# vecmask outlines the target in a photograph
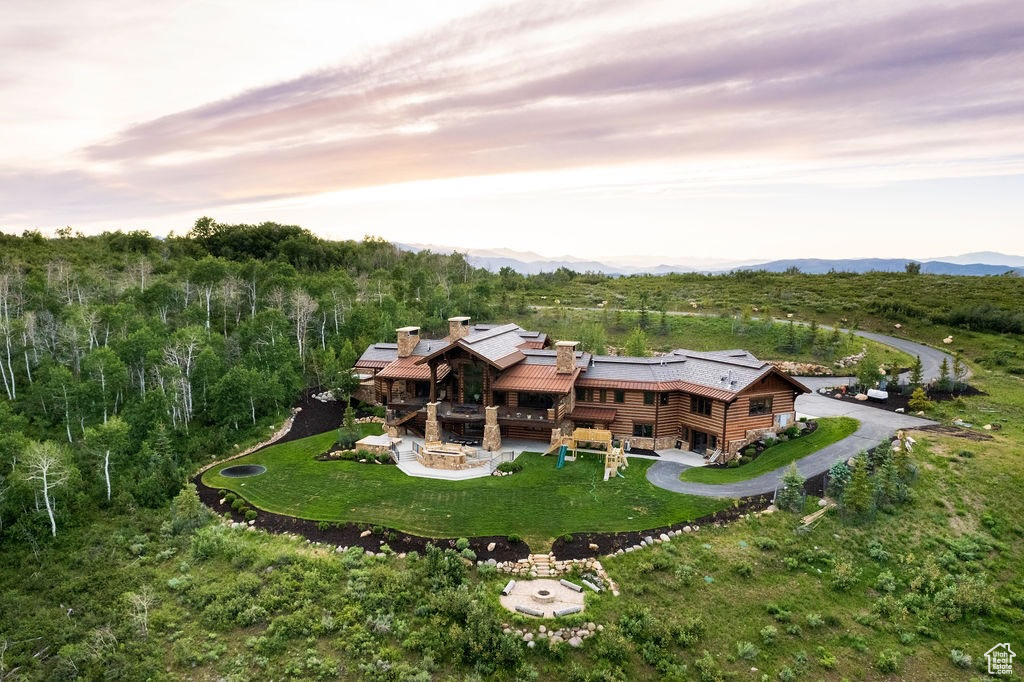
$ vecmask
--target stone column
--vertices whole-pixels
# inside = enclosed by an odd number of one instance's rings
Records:
[[[492,452],[501,449],[501,441],[500,428],[497,421],[498,411],[498,406],[489,406],[485,408],[485,422],[483,440],[482,446],[484,450]]]
[[[435,443],[441,441],[439,423],[437,419],[437,414],[438,402],[431,402],[426,404],[427,412],[424,433],[424,440],[428,443]]]

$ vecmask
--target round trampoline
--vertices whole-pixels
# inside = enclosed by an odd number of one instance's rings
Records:
[[[236,465],[222,469],[219,473],[220,475],[233,478],[255,476],[264,473],[267,467],[260,465]]]

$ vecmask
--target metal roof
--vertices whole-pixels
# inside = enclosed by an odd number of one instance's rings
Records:
[[[747,351],[739,350],[703,352],[680,349],[664,356],[647,357],[595,356],[578,384],[583,387],[662,391],[679,390],[730,402],[739,393],[773,369],[770,364],[759,360]],[[792,381],[798,388],[803,388],[798,382]]]
[[[356,368],[382,369],[388,364],[397,358],[398,348],[397,344],[391,343],[380,343],[370,345],[364,352],[354,366]]]
[[[521,329],[516,325],[510,323],[479,332],[470,334],[457,341],[455,345],[460,346],[502,369],[515,364],[524,359],[524,355],[518,346],[523,342],[518,333]]]
[[[610,423],[615,420],[617,412],[615,408],[608,408],[585,406],[577,405],[573,411],[569,414],[569,418],[579,421],[590,421],[606,423]]]
[[[570,374],[558,374],[554,366],[520,364],[505,371],[493,382],[492,389],[502,391],[521,391],[528,392],[566,394],[572,390],[574,383],[580,372],[579,367]]]
[[[423,364],[417,364],[421,357],[413,355],[397,359],[390,363],[377,374],[377,378],[392,379],[421,380],[430,381],[430,366]],[[449,373],[451,368],[442,362],[437,369],[437,381],[443,380]]]
[[[555,366],[557,359],[557,351],[545,349],[530,349],[524,348],[522,351],[525,357],[524,364],[541,365],[548,365]],[[581,368],[586,368],[589,364],[592,357],[590,353],[579,351],[575,351],[575,366]]]

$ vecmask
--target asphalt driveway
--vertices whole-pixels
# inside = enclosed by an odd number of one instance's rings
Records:
[[[797,469],[804,478],[815,476],[829,469],[834,463],[848,459],[859,452],[866,450],[893,436],[897,430],[917,428],[936,423],[930,420],[865,406],[847,399],[840,400],[814,393],[797,397],[795,409],[798,413],[814,417],[847,416],[858,419],[860,427],[850,436],[797,461]],[[738,498],[774,492],[788,467],[783,467],[749,480],[716,485],[680,481],[679,476],[688,466],[677,462],[658,461],[647,470],[647,479],[654,485],[671,491],[708,497]],[[943,357],[952,365],[947,353],[903,339],[865,332],[855,333],[921,358],[926,382],[937,378]],[[821,385],[847,383],[843,378],[817,379],[796,377],[810,388],[817,388]]]

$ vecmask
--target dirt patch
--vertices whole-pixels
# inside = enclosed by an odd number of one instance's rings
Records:
[[[993,436],[987,433],[977,431],[960,427],[938,424],[921,427],[914,430],[933,433],[950,436],[976,442],[993,440]]]

